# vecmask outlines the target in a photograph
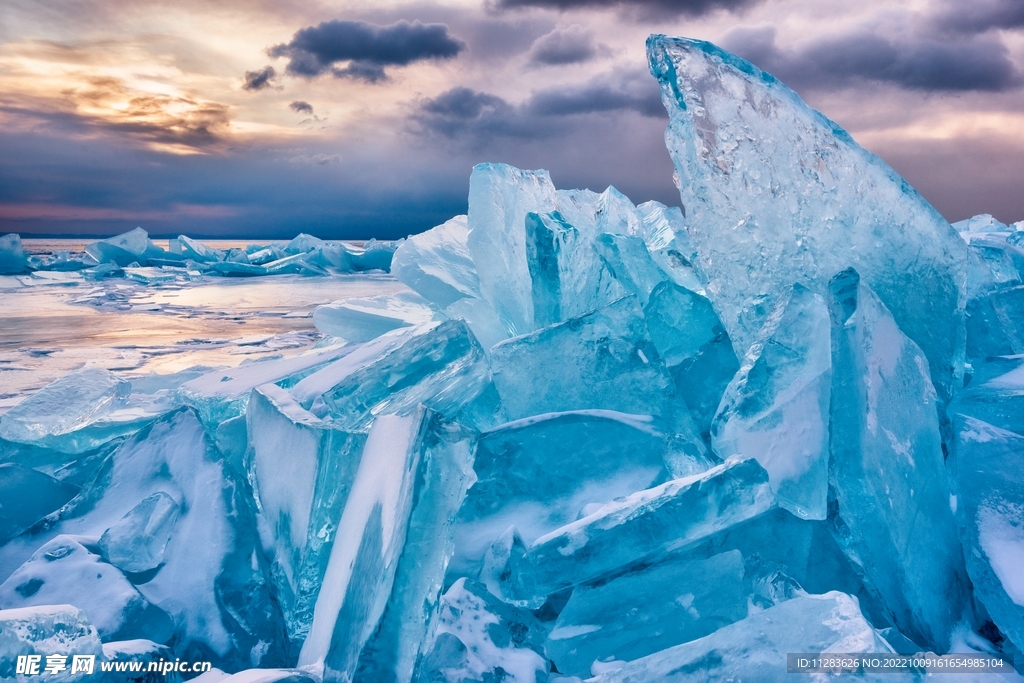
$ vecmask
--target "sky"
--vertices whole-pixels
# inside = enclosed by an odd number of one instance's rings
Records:
[[[1006,223],[1024,219],[1024,0],[474,0],[352,2],[321,0],[173,0],[5,0],[0,19],[0,233],[57,236],[113,235],[140,225],[155,236],[286,238],[302,232],[333,239],[394,238],[425,230],[465,210],[471,166],[488,161],[549,170],[556,187],[618,188],[638,204],[651,198],[673,206],[680,203],[663,137],[667,118],[645,60],[645,37],[655,32],[710,40],[771,72],[896,169],[951,222],[987,212]]]

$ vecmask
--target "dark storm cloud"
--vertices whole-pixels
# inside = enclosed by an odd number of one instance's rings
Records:
[[[547,8],[562,11],[582,9],[607,8],[617,9],[627,14],[646,18],[664,16],[684,16],[697,17],[719,10],[733,11],[743,9],[759,2],[761,0],[496,0],[496,9],[513,9],[527,7]]]
[[[935,17],[936,25],[946,31],[953,33],[977,33],[995,29],[1014,29],[1024,27],[1024,3],[1020,0],[973,0],[966,2],[959,0],[947,0],[941,7]]]
[[[530,52],[530,61],[535,64],[552,65],[560,65],[585,62],[594,58],[598,52],[598,48],[595,43],[593,31],[575,24],[565,28],[558,28],[539,38],[532,44]]]
[[[865,82],[890,83],[904,88],[931,91],[1004,91],[1021,85],[1021,76],[1010,58],[1008,49],[996,36],[974,35],[945,38],[927,35],[894,40],[866,30],[825,37],[796,49],[785,49],[776,44],[774,26],[762,27],[741,27],[730,32],[722,40],[723,47],[737,53],[795,88],[837,89]]]
[[[271,86],[271,81],[276,77],[276,71],[273,67],[268,65],[262,69],[253,71],[247,71],[244,76],[243,81],[243,89],[251,91],[257,91]]]
[[[498,96],[462,87],[456,87],[432,99],[421,102],[411,117],[421,133],[438,133],[447,137],[477,142],[492,136],[538,139],[565,133],[568,128],[579,125],[571,118],[595,113],[633,112],[649,118],[660,118],[666,116],[658,91],[652,81],[639,72],[623,71],[603,74],[583,84],[546,89],[535,92],[521,104],[513,104]]]
[[[289,104],[289,108],[296,113],[312,115],[313,113],[313,107],[308,102],[302,101],[295,101]]]
[[[289,61],[286,69],[289,74],[306,77],[313,77],[329,72],[338,77],[354,78],[370,82],[377,82],[386,78],[385,67],[407,65],[416,61],[432,59],[449,59],[458,55],[465,47],[464,43],[450,35],[445,24],[427,24],[402,20],[388,26],[381,26],[362,21],[333,20],[299,30],[289,43],[274,46],[267,51],[273,57],[287,57]],[[336,66],[343,62],[347,62],[346,66]]]

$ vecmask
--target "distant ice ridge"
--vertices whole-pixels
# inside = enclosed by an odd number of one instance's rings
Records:
[[[1024,257],[1010,228],[983,216],[952,228],[896,175],[770,76],[707,43],[654,36],[649,54],[672,117],[668,136],[688,213],[652,202],[636,206],[618,191],[557,190],[546,172],[483,163],[472,170],[468,213],[399,244],[391,271],[410,291],[325,304],[312,317],[327,338],[307,352],[227,370],[147,380],[146,395],[106,371],[84,370],[58,380],[0,418],[0,666],[50,647],[112,659],[137,651],[215,663],[201,681],[498,682],[817,680],[816,676],[785,673],[788,652],[905,653],[959,649],[1012,654],[1024,646],[1022,449],[1024,441]],[[213,254],[197,241],[179,238],[182,252],[220,272],[264,267]],[[132,237],[91,249],[104,258],[146,253],[149,244]],[[295,264],[323,247],[307,240],[282,259]],[[854,196],[848,173],[864,177]]]
[[[251,244],[244,249],[217,250],[184,235],[170,239],[168,250],[156,245],[141,227],[128,232],[88,244],[83,253],[58,252],[47,256],[30,256],[25,252],[19,234],[10,234],[0,237],[0,275],[22,274],[37,271],[81,271],[86,278],[124,277],[145,284],[156,284],[177,279],[193,279],[202,275],[245,277],[279,274],[319,275],[390,269],[392,253],[400,242],[369,240],[361,246],[339,241],[327,241],[302,233],[288,242],[274,242],[268,245]]]

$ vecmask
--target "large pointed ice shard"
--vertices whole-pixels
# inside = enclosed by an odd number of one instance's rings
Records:
[[[712,446],[722,459],[739,454],[755,458],[766,470],[780,506],[804,519],[826,519],[828,476],[828,427],[831,384],[831,352],[829,311],[822,297],[797,284],[787,300],[781,301],[747,354],[742,367],[727,389],[713,427]]]
[[[830,310],[833,347],[829,482],[838,511],[829,517],[837,540],[864,573],[866,584],[881,597],[894,624],[910,638],[924,645],[944,649],[967,601],[968,581],[952,515],[934,391],[929,376],[927,360],[917,345],[903,334],[887,308],[852,268],[835,276],[830,284]]]
[[[270,383],[253,390],[246,414],[249,442],[249,474],[263,515],[271,529],[272,578],[283,610],[289,637],[298,644],[307,635],[313,616],[313,610],[337,531],[337,524],[349,494],[366,437],[337,429],[303,409],[288,392]]]
[[[323,681],[350,681],[355,673],[361,652],[377,628],[392,590],[398,562],[406,537],[420,459],[425,410],[419,409],[406,416],[382,415],[374,421],[342,514],[337,523],[336,539],[331,550],[320,591],[316,601],[312,624],[299,656],[299,665],[322,671]]]
[[[970,574],[977,598],[981,601],[1000,630],[1019,648],[1024,647],[1024,510],[1024,436],[995,427],[980,420],[957,414],[954,419],[955,440],[954,493],[951,502],[956,514]]]
[[[555,190],[547,171],[523,171],[504,164],[480,164],[474,167],[470,180],[467,245],[476,265],[483,297],[491,304],[505,327],[508,336],[520,335],[535,329],[530,273],[527,264],[525,219],[528,212],[545,213],[555,209]]]
[[[670,121],[665,138],[675,166],[689,232],[709,281],[708,291],[740,356],[744,354],[777,302],[797,281],[822,294],[830,277],[847,267],[855,267],[890,309],[900,328],[925,351],[939,395],[947,399],[957,387],[963,368],[966,247],[949,223],[885,163],[856,144],[844,130],[808,106],[789,88],[747,62],[704,41],[653,35],[647,40],[651,73],[659,80]]]
[[[765,512],[773,503],[765,471],[752,459],[730,461],[696,476],[675,480],[609,503],[587,516],[537,539],[517,564],[514,589],[517,597],[536,605],[543,602],[543,598],[565,588],[602,577],[685,548],[710,535]]]

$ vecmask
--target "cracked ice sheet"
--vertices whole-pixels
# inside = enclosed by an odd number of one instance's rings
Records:
[[[234,367],[241,363],[294,354],[309,349],[320,337],[308,312],[318,304],[353,297],[369,297],[408,289],[387,274],[371,273],[310,278],[288,275],[252,279],[208,278],[192,282],[150,287],[120,279],[85,281],[79,273],[68,273],[64,286],[26,286],[15,276],[0,276],[0,386],[0,415],[53,380],[86,366],[108,369],[128,379],[152,373],[167,374],[195,366]],[[262,343],[250,343],[255,336],[266,337]],[[74,249],[73,245],[55,248]]]

